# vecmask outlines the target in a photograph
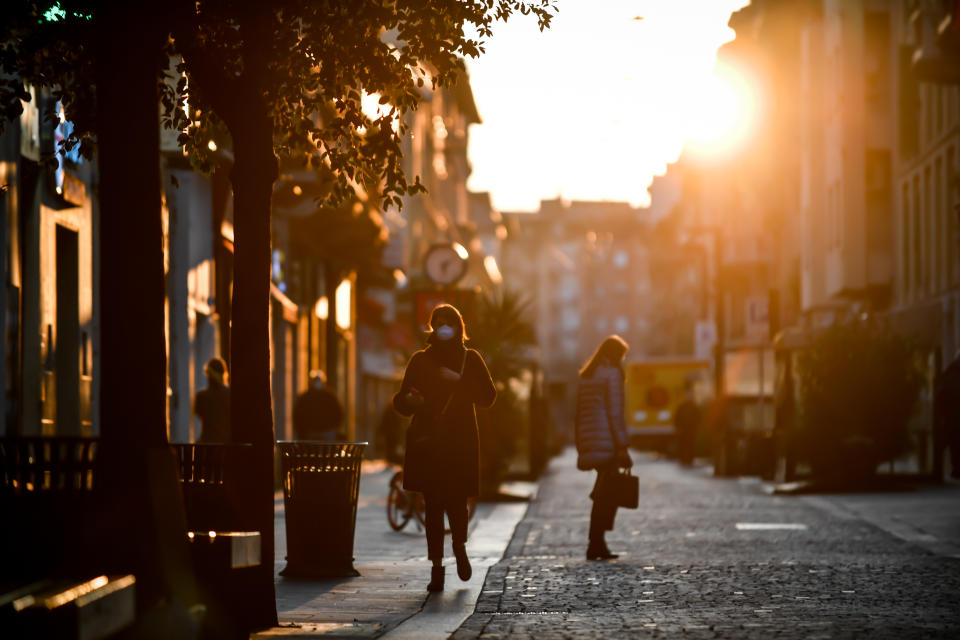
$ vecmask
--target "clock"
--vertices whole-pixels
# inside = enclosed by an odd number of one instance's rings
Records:
[[[438,244],[431,247],[424,256],[424,270],[429,279],[438,285],[447,286],[455,284],[465,275],[467,268],[467,259],[451,244]]]

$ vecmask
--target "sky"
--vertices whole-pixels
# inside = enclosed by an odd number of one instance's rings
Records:
[[[467,61],[473,92],[483,123],[470,128],[469,155],[473,170],[468,186],[473,191],[490,191],[495,208],[504,211],[536,211],[541,199],[628,201],[636,207],[649,204],[647,188],[654,176],[665,172],[667,163],[675,161],[688,138],[718,148],[735,137],[749,111],[749,98],[736,81],[714,73],[716,48],[735,37],[727,25],[731,12],[747,4],[747,0],[557,0],[558,13],[549,29],[539,33],[535,20],[518,15],[497,25],[483,55]]]

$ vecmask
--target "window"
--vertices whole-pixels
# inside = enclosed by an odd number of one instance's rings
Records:
[[[628,330],[629,326],[629,322],[627,317],[623,315],[620,315],[615,318],[614,325],[614,330],[619,334],[623,334]]]
[[[938,135],[943,131],[944,123],[944,102],[945,93],[941,86],[933,86],[932,91],[936,105],[936,132]]]
[[[931,220],[934,230],[933,237],[932,258],[933,262],[932,283],[934,291],[940,291],[946,284],[947,267],[944,258],[945,253],[946,229],[943,201],[942,186],[943,182],[942,177],[943,166],[941,157],[937,157],[935,161],[933,194],[934,200],[933,216]]]
[[[956,228],[957,219],[956,202],[955,194],[956,190],[955,184],[957,177],[955,173],[956,167],[954,160],[954,148],[950,147],[947,151],[946,160],[946,175],[945,188],[946,192],[945,207],[946,223],[944,231],[946,238],[946,286],[952,286],[954,282],[954,274],[956,258],[956,246],[958,239]]]
[[[925,239],[925,254],[923,283],[926,294],[933,293],[933,275],[935,268],[934,255],[936,242],[934,225],[935,215],[931,193],[931,170],[928,165],[924,173],[923,211]]]
[[[902,199],[900,232],[901,238],[901,272],[902,294],[905,299],[909,298],[909,293],[911,289],[910,230],[911,219],[910,212],[910,197],[909,180],[902,185]]]
[[[839,183],[834,186],[834,212],[836,228],[836,246],[839,248],[843,243],[844,216],[843,203],[843,196],[842,185]]]
[[[912,227],[913,249],[913,283],[915,296],[920,294],[922,283],[922,228],[921,224],[922,212],[920,198],[920,180],[919,175],[915,175],[913,179],[913,223]]]
[[[826,203],[825,201],[826,213],[827,241],[827,245],[830,250],[835,246],[835,224],[833,206],[833,185],[827,186]]]

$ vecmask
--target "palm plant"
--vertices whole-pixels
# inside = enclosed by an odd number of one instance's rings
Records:
[[[525,431],[524,417],[526,413],[520,399],[509,384],[510,378],[519,378],[530,364],[529,347],[536,345],[535,328],[526,318],[529,301],[516,292],[505,290],[501,292],[481,295],[477,301],[476,313],[469,329],[470,345],[482,353],[498,391],[498,399],[493,407],[479,415],[480,437],[481,493],[488,497],[498,494],[499,485]]]

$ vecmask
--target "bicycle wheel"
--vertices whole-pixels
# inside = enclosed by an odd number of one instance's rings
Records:
[[[422,493],[419,492],[412,494],[412,510],[416,517],[421,527],[425,528],[426,521],[425,514],[425,499]]]
[[[404,528],[411,517],[412,507],[411,501],[413,497],[405,491],[402,486],[403,477],[402,471],[398,471],[393,476],[390,481],[389,493],[387,499],[387,518],[392,530],[399,531]]]

